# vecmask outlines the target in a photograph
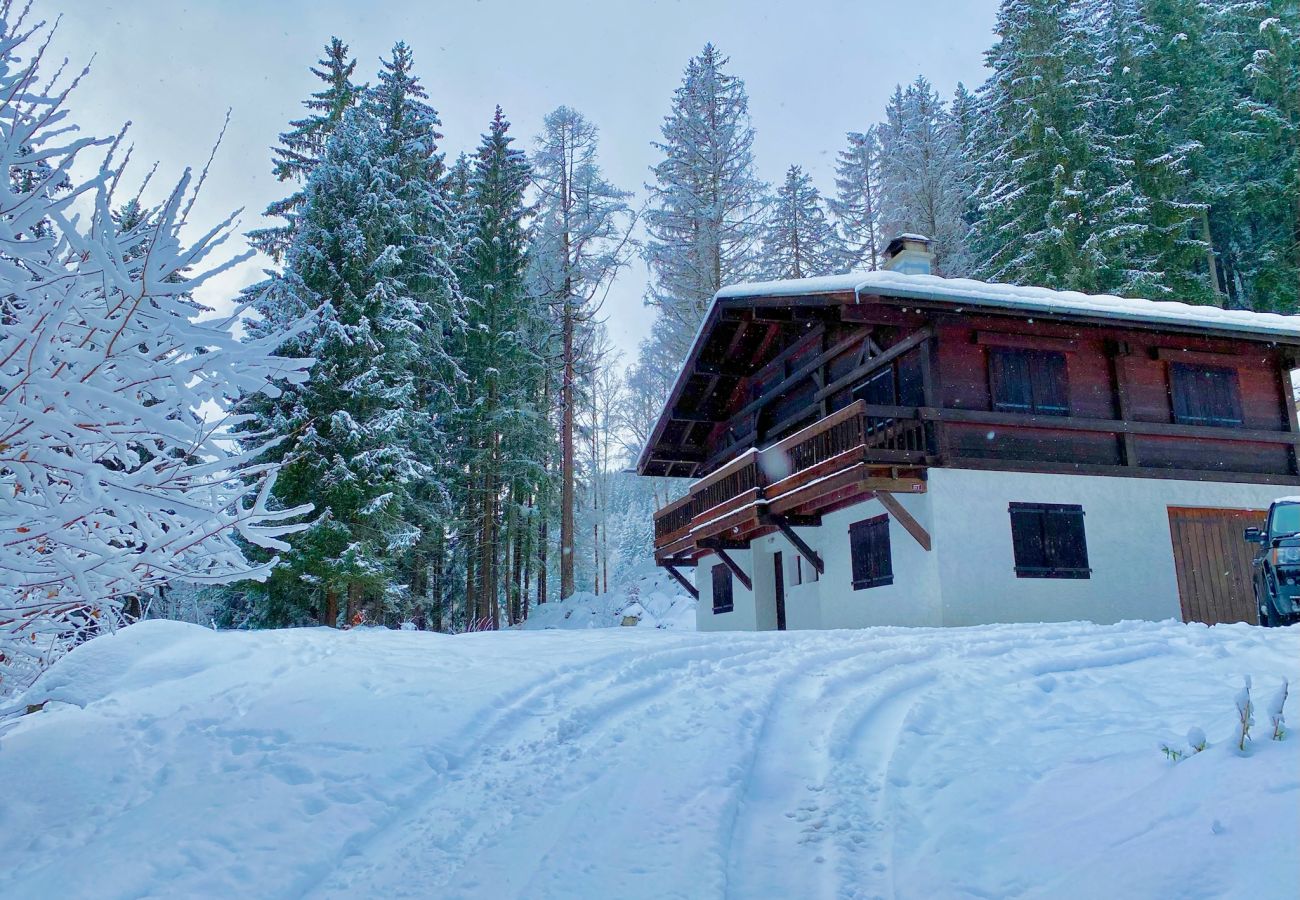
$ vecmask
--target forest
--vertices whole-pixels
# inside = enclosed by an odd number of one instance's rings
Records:
[[[653,510],[683,488],[628,474],[714,293],[724,285],[876,268],[888,239],[908,231],[934,239],[939,275],[1292,313],[1300,293],[1300,8],[1291,0],[1003,0],[987,57],[987,81],[943,97],[922,72],[897,89],[878,119],[841,138],[833,185],[818,186],[796,161],[778,185],[758,178],[744,73],[713,43],[685,63],[679,87],[664,100],[656,163],[643,184],[612,184],[603,173],[598,125],[567,105],[550,110],[538,135],[515,135],[505,109],[486,110],[476,151],[448,158],[436,105],[412,47],[397,41],[377,72],[360,71],[343,37],[332,37],[309,69],[319,82],[266,160],[284,189],[265,214],[273,223],[242,236],[275,266],[240,297],[228,361],[242,372],[205,392],[176,387],[163,423],[194,419],[203,441],[113,437],[115,472],[139,473],[167,458],[207,467],[226,489],[203,508],[224,510],[230,526],[196,541],[221,540],[221,577],[197,578],[192,564],[151,559],[157,539],[125,515],[109,547],[133,560],[102,585],[73,585],[106,598],[93,615],[193,614],[221,627],[381,624],[445,631],[493,629],[521,623],[535,606],[582,591],[601,593],[649,560]],[[158,209],[127,199],[119,139],[40,149],[38,134],[66,94],[55,89],[6,111],[28,134],[10,157],[11,193],[33,207],[24,217],[5,211],[14,237],[67,266],[68,205],[93,193],[124,287],[136,283],[188,306],[201,254],[179,241],[195,185],[185,181]],[[606,333],[604,297],[638,255],[651,273],[643,298],[657,315],[634,360],[620,359]],[[9,550],[31,563],[6,570],[33,609],[69,611],[65,581],[34,575],[59,532],[72,556],[88,552],[64,522],[24,534]],[[32,408],[30,372],[10,364],[26,344],[16,327],[0,337],[0,410]],[[21,486],[27,477],[22,415],[0,424],[0,477]],[[5,31],[9,77],[32,86],[40,56],[19,58],[24,32],[11,21]],[[63,157],[107,147],[99,178],[77,184]],[[5,324],[42,322],[37,304],[5,299]],[[43,434],[44,453],[82,455],[74,437]],[[238,360],[252,351],[281,375],[262,378]],[[152,381],[174,358],[157,353],[142,377]],[[149,247],[163,235],[173,250],[169,269]],[[267,525],[262,537],[234,525],[253,518]],[[0,624],[15,635],[32,621],[20,617]],[[81,477],[50,476],[74,493]]]

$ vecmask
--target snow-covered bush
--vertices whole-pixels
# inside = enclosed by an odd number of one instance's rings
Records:
[[[274,470],[255,461],[264,449],[236,442],[233,401],[242,394],[277,392],[276,383],[304,381],[311,360],[278,358],[273,352],[285,335],[241,342],[232,331],[241,310],[216,318],[192,299],[193,289],[245,257],[214,264],[210,258],[231,235],[233,222],[227,220],[186,246],[180,237],[197,190],[188,170],[161,206],[116,216],[114,190],[124,177],[120,140],[79,137],[63,105],[76,82],[41,81],[44,27],[24,23],[27,10],[0,2],[0,165],[7,174],[0,195],[0,694],[17,689],[72,644],[118,623],[123,604],[175,579],[208,584],[265,576],[275,560],[252,566],[234,538],[276,550],[306,508],[276,510],[267,505]]]
[[[1270,723],[1272,728],[1272,739],[1276,741],[1282,740],[1285,734],[1284,719],[1284,707],[1289,693],[1289,682],[1284,678],[1282,685],[1274,696],[1269,708]]]
[[[1250,694],[1252,683],[1251,678],[1248,674],[1244,679],[1244,685],[1235,698],[1235,703],[1238,715],[1239,731],[1237,744],[1239,751],[1244,752],[1246,743],[1250,740],[1250,729],[1254,724],[1253,712],[1254,707]]]

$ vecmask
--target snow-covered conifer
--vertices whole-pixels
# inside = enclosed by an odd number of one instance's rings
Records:
[[[839,151],[836,166],[836,197],[828,200],[828,205],[835,217],[843,243],[845,269],[877,270],[883,249],[879,227],[879,143],[875,126],[864,132],[847,133],[847,146]]]
[[[332,37],[316,67],[310,71],[327,86],[322,90],[314,93],[302,104],[309,112],[306,116],[290,122],[290,129],[280,134],[280,145],[273,149],[273,174],[281,181],[292,181],[301,186],[323,155],[325,141],[341,120],[344,112],[358,101],[364,88],[351,81],[357,63],[349,55],[349,48],[337,37]],[[297,190],[288,197],[271,203],[264,212],[265,216],[285,219],[285,223],[249,232],[249,242],[277,261],[281,259],[292,237],[293,218],[303,201],[303,191]]]
[[[959,131],[939,96],[924,77],[919,77],[905,89],[897,89],[886,110],[886,120],[877,128],[880,149],[879,208],[881,232],[886,240],[904,233],[923,233],[934,240],[937,272],[956,277],[970,272],[964,193],[965,178],[964,157]]]
[[[675,90],[670,110],[661,127],[662,140],[653,145],[664,157],[655,167],[645,219],[648,237],[643,250],[653,276],[648,299],[671,324],[669,339],[679,356],[683,356],[712,297],[724,285],[741,281],[754,273],[765,187],[755,175],[752,147],[754,138],[744,81],[727,71],[729,59],[708,43],[699,54],[688,62],[681,85]]]
[[[762,264],[764,277],[772,279],[792,279],[831,274],[839,270],[844,255],[838,234],[828,219],[820,193],[800,166],[792,165],[787,172],[785,180],[770,204],[769,217],[764,226],[762,241]]]
[[[1090,117],[1096,80],[1089,72],[1088,38],[1070,0],[1003,0],[997,18],[998,40],[986,56],[993,73],[980,91],[980,112],[975,137],[975,195],[979,208],[971,243],[979,263],[976,273],[986,279],[1090,291],[1098,288],[1106,257],[1098,235],[1095,185],[1096,149],[1101,142]]]
[[[557,399],[559,416],[560,454],[560,598],[568,597],[574,590],[577,460],[575,443],[583,329],[594,317],[613,277],[627,263],[633,217],[626,201],[630,195],[606,181],[598,163],[598,129],[579,112],[563,105],[547,115],[531,161],[537,193],[535,222],[530,245],[529,277],[532,291],[550,305],[558,339]]]
[[[436,118],[409,72],[409,50],[399,44],[385,72],[371,96],[347,111],[326,142],[324,154],[308,178],[283,272],[262,289],[255,306],[263,318],[249,326],[254,337],[278,329],[280,320],[312,312],[320,316],[320,327],[284,348],[320,360],[311,382],[276,401],[251,403],[258,429],[285,436],[284,469],[275,494],[285,505],[313,499],[321,513],[296,544],[263,598],[264,623],[312,619],[331,625],[369,609],[371,620],[412,599],[413,560],[422,555],[449,506],[450,457],[447,430],[460,372],[451,339],[464,327],[464,309],[452,264],[457,251],[452,215],[438,177],[444,168],[435,140]]]

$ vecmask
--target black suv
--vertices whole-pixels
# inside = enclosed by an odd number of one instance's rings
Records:
[[[1245,540],[1260,545],[1253,562],[1253,586],[1259,613],[1259,625],[1276,626],[1300,622],[1300,496],[1276,500],[1270,507],[1266,527],[1262,529],[1252,527],[1245,529]]]

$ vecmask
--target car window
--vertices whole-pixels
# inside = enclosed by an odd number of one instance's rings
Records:
[[[1300,504],[1285,504],[1274,507],[1270,525],[1270,536],[1275,537],[1300,532]]]

